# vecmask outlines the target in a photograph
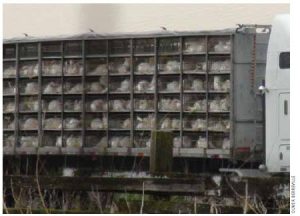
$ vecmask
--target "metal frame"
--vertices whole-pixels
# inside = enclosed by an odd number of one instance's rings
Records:
[[[223,36],[230,37],[231,43],[231,51],[229,54],[231,61],[231,70],[230,78],[233,83],[233,35],[234,31],[230,31],[200,32],[180,33],[176,32],[172,33],[168,32],[163,34],[137,35],[119,35],[97,36],[89,38],[83,36],[71,38],[63,38],[59,41],[58,38],[50,39],[27,39],[22,41],[16,40],[11,40],[5,41],[5,44],[12,44],[16,43],[16,66],[17,70],[16,81],[16,86],[19,86],[19,42],[23,44],[37,42],[38,44],[38,54],[37,58],[39,66],[38,82],[40,90],[38,95],[39,107],[38,115],[39,125],[38,134],[43,134],[42,118],[44,113],[42,109],[42,86],[44,78],[42,74],[42,61],[48,59],[53,59],[51,57],[45,58],[42,54],[42,46],[44,42],[59,42],[61,46],[61,56],[52,57],[61,61],[61,76],[60,80],[62,85],[62,94],[59,96],[63,104],[61,113],[62,125],[60,133],[63,140],[65,133],[63,123],[65,116],[64,104],[65,100],[64,87],[65,80],[64,69],[64,64],[65,60],[75,58],[82,61],[83,69],[83,73],[81,77],[81,81],[83,89],[81,94],[82,106],[81,114],[82,118],[81,137],[83,146],[78,153],[86,153],[84,145],[86,141],[86,130],[85,119],[86,113],[85,104],[87,96],[85,86],[87,78],[86,71],[86,60],[88,59],[85,47],[87,41],[96,40],[102,40],[106,41],[106,55],[92,56],[93,58],[100,57],[106,58],[107,68],[111,59],[115,57],[129,57],[131,61],[130,76],[131,89],[129,94],[131,101],[131,108],[130,113],[131,123],[130,134],[131,148],[133,148],[134,139],[136,131],[134,127],[134,117],[136,112],[134,109],[134,100],[135,95],[134,88],[134,70],[133,63],[135,57],[154,57],[155,69],[153,76],[156,81],[156,86],[153,94],[155,106],[153,112],[155,116],[155,124],[157,129],[159,128],[158,121],[158,116],[159,112],[158,107],[159,92],[157,82],[159,74],[158,69],[158,60],[160,56],[159,49],[159,40],[162,38],[179,38],[180,44],[179,53],[174,54],[170,53],[162,56],[175,56],[180,58],[180,72],[179,76],[180,84],[180,92],[178,93],[181,103],[181,110],[175,113],[179,114],[181,123],[179,131],[182,143],[184,128],[183,129],[184,107],[184,98],[183,79],[184,75],[183,70],[183,60],[185,55],[183,51],[184,39],[187,37],[205,37],[206,49],[205,53],[199,54],[190,54],[193,56],[200,56],[205,57],[206,67],[206,73],[201,75],[205,75],[206,85],[206,90],[205,94],[206,102],[206,111],[205,111],[207,126],[206,133],[207,145],[209,141],[208,121],[210,113],[208,109],[208,101],[210,92],[209,91],[209,58],[210,54],[208,45],[209,37],[218,36]],[[220,149],[211,149],[203,150],[192,148],[191,151],[174,151],[174,156],[201,157],[209,157],[215,154],[219,154],[224,157],[230,157],[229,151],[225,151]],[[152,54],[144,55],[135,55],[134,50],[134,43],[135,39],[154,39],[154,49]],[[123,55],[115,55],[110,53],[110,41],[115,39],[126,39],[130,41],[130,53]],[[65,59],[65,42],[76,41],[81,42],[81,55],[77,56],[69,56]],[[148,155],[149,150],[145,149],[134,152],[117,149],[111,151],[97,152],[93,152],[99,154],[109,154],[109,153],[121,155],[133,155],[142,153]],[[108,108],[106,114],[109,122],[110,117],[110,112],[109,101],[111,93],[109,87],[110,80],[114,78],[108,69],[108,79],[106,96]],[[15,122],[19,121],[19,91],[17,87],[15,99],[16,105]],[[231,125],[230,140],[233,142],[232,132],[234,127],[233,118],[233,106],[231,106],[230,115]],[[16,136],[15,148],[17,147],[19,135],[19,129],[16,123],[15,138]],[[109,146],[110,130],[109,125],[105,132],[108,139]],[[233,104],[233,85],[232,83],[230,93]],[[43,139],[39,135],[39,145],[41,145]]]

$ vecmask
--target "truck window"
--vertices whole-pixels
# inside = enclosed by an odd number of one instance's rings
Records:
[[[290,52],[282,52],[281,54],[280,52],[279,59],[279,65],[280,69],[289,69],[290,67]]]

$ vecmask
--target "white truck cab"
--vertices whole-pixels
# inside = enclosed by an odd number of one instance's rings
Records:
[[[289,172],[290,168],[290,26],[289,15],[277,15],[272,24],[272,29],[269,42],[267,54],[266,77],[264,90],[266,103],[266,151],[265,160],[267,171],[271,173],[285,172]]]

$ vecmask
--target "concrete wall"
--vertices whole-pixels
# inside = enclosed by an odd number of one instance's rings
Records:
[[[9,38],[18,36],[22,36],[22,33],[27,33],[32,36],[37,36],[69,34],[84,33],[90,28],[97,32],[121,32],[142,31],[159,30],[160,26],[164,26],[171,30],[205,30],[235,27],[237,23],[245,23],[270,24],[274,16],[279,13],[289,13],[289,4],[183,4],[3,4],[3,26],[4,38]]]

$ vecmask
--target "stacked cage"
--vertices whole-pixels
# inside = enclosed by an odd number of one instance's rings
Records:
[[[151,145],[151,132],[155,130],[172,131],[174,151],[190,154],[213,150],[229,150],[231,146],[231,109],[232,35],[201,35],[186,36],[166,36],[126,38],[109,38],[85,40],[42,41],[23,43],[9,43],[4,45],[3,83],[4,103],[4,149],[6,153],[32,153],[73,154],[113,152],[129,154],[128,149],[138,152],[148,152]]]

